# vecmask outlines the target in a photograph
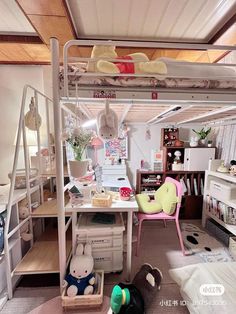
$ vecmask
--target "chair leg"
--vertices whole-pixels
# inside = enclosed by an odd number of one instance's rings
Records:
[[[175,220],[176,224],[177,231],[178,235],[181,248],[183,255],[186,255],[185,250],[185,249],[182,236],[181,230],[179,225],[179,221],[177,220]]]
[[[141,219],[139,220],[138,231],[137,241],[136,250],[136,256],[138,256],[140,244],[141,236],[141,229],[143,220]]]
[[[166,221],[167,220],[163,219],[164,226],[166,229],[167,226]]]

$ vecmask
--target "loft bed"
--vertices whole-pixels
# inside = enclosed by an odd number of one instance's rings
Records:
[[[110,97],[110,102],[116,104],[122,103],[125,111],[121,114],[120,121],[121,123],[131,108],[131,103],[126,103],[131,100],[148,108],[154,117],[148,120],[171,122],[169,114],[163,121],[164,113],[174,112],[176,121],[180,122],[184,115],[185,122],[193,121],[189,117],[193,116],[198,112],[198,121],[209,122],[209,116],[223,119],[227,116],[236,116],[235,98],[236,86],[235,65],[217,65],[217,72],[222,67],[224,74],[212,77],[208,81],[205,74],[204,80],[199,74],[191,78],[187,78],[182,75],[165,77],[145,75],[115,75],[109,76],[105,74],[79,72],[70,73],[71,66],[68,57],[68,49],[74,45],[88,45],[87,41],[69,41],[64,48],[64,79],[60,72],[59,49],[59,42],[55,38],[51,39],[52,59],[53,104],[56,162],[55,172],[49,172],[49,176],[56,176],[57,192],[57,204],[50,205],[42,204],[36,211],[31,213],[30,218],[53,217],[58,217],[58,236],[54,234],[53,243],[48,243],[48,251],[53,252],[47,259],[53,261],[51,269],[47,268],[47,263],[38,266],[38,260],[45,258],[45,245],[44,240],[52,235],[45,235],[41,242],[36,242],[36,248],[31,242],[32,248],[29,252],[28,258],[23,259],[13,271],[10,266],[9,238],[23,225],[18,223],[15,229],[9,232],[9,225],[11,217],[15,181],[21,134],[23,135],[26,170],[26,193],[29,205],[31,192],[29,174],[29,163],[24,121],[24,112],[28,89],[32,90],[37,104],[39,95],[45,98],[47,120],[48,146],[50,141],[49,136],[50,127],[48,114],[49,110],[48,105],[52,100],[30,86],[24,88],[19,122],[15,156],[8,202],[7,207],[7,215],[5,233],[5,243],[7,266],[8,297],[12,298],[12,279],[14,275],[18,276],[29,273],[41,273],[60,272],[60,283],[62,288],[66,269],[69,260],[71,241],[66,240],[66,234],[72,219],[66,220],[66,216],[70,215],[66,210],[64,195],[64,178],[65,172],[63,160],[63,152],[61,132],[62,128],[62,116],[67,113],[76,115],[73,110],[79,103],[87,101],[90,105],[100,109],[99,104],[104,106],[105,99]],[[116,81],[136,81],[136,86],[120,86],[96,84],[93,80],[91,85],[81,83],[76,77],[95,77],[99,83],[98,76]],[[178,81],[183,85],[165,87],[162,82]],[[154,81],[153,86],[144,86],[140,82],[145,79]],[[216,46],[215,49],[236,50],[236,47],[222,46]],[[38,151],[41,150],[40,137],[38,133],[37,138]],[[197,85],[195,80],[206,81],[204,86]],[[135,43],[122,42],[123,46],[138,45]],[[175,108],[180,104],[184,107],[175,112]],[[32,266],[32,259],[36,268],[29,268],[29,261]],[[57,248],[59,252],[57,260],[54,253]],[[105,42],[89,42],[92,45]],[[195,68],[203,64],[193,64]],[[160,82],[162,86],[158,87],[156,82]],[[40,171],[41,177],[46,175]],[[211,48],[205,45],[204,49]],[[143,109],[140,115],[144,116]],[[178,103],[173,105],[173,100]],[[106,42],[108,46],[112,42]],[[208,64],[209,68],[214,66]],[[194,48],[189,45],[189,49]],[[183,83],[187,81],[189,85]],[[132,104],[133,109],[136,106]],[[86,113],[86,107],[83,111]]]
[[[82,58],[69,58],[69,50],[71,47],[88,45],[87,41],[79,40],[71,40],[65,44],[63,52],[63,66],[60,71],[59,76],[60,96],[66,98],[70,97],[93,98],[131,99],[172,100],[188,100],[192,99],[197,100],[196,94],[202,94],[206,100],[217,100],[218,96],[214,98],[213,94],[224,94],[225,98],[221,97],[220,101],[229,101],[233,100],[236,89],[236,71],[235,64],[225,64],[199,63],[179,61],[168,58],[159,58],[157,60],[165,64],[167,70],[167,74],[114,74],[98,73],[87,71],[89,62],[98,62],[100,59]],[[236,48],[231,46],[196,45],[182,44],[179,48],[188,49],[202,49],[235,50]],[[140,42],[100,41],[90,41],[89,45],[112,45],[134,47],[140,46]],[[146,47],[176,48],[176,44],[164,44],[146,43]],[[122,63],[135,63],[136,61],[122,59]],[[117,62],[117,59],[105,59],[108,61]],[[202,101],[203,96],[199,98]]]
[[[197,111],[204,120],[209,113],[205,110],[211,111],[206,106],[212,107],[213,114],[218,113],[221,118],[227,112],[236,112],[235,102],[236,88],[236,84],[235,65],[217,64],[218,65],[191,64],[191,66],[198,68],[196,76],[189,77],[189,63],[178,62],[178,66],[186,66],[184,74],[169,75],[165,76],[155,75],[116,75],[110,75],[98,73],[90,73],[86,72],[86,62],[91,61],[89,58],[77,58],[77,62],[82,63],[76,65],[74,61],[70,64],[68,51],[71,46],[88,46],[88,41],[74,40],[70,41],[65,44],[63,52],[63,68],[60,72],[59,45],[58,40],[52,37],[51,42],[54,118],[54,126],[55,136],[57,187],[58,225],[60,280],[62,290],[66,267],[66,241],[65,234],[66,228],[65,217],[66,209],[64,206],[64,194],[63,153],[61,136],[62,124],[61,122],[64,112],[75,114],[73,108],[85,103],[93,104],[98,107],[108,98],[111,103],[121,103],[125,104],[123,113],[120,120],[121,123],[132,105],[125,103],[130,101],[139,103],[147,107],[154,108],[162,107],[160,114],[153,118],[155,121],[159,121],[162,114],[174,107],[173,102],[187,106],[190,111],[189,115],[192,116],[196,113],[193,109],[201,109]],[[176,48],[174,44],[139,43],[132,42],[90,41],[89,45],[103,44],[133,47],[138,46],[170,48]],[[193,49],[197,47],[201,49],[236,50],[236,47],[226,46],[196,45],[179,44],[179,48],[186,49]],[[204,67],[211,70],[211,75],[206,74],[200,75],[199,67]],[[151,82],[151,86],[142,86],[144,81]],[[177,112],[183,114],[185,107]],[[128,82],[132,82],[133,86],[128,86]],[[86,113],[86,107],[82,110]]]

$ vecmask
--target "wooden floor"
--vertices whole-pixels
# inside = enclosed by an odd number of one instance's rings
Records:
[[[17,266],[14,271],[14,275],[32,274],[49,273],[59,273],[59,262],[58,245],[58,241],[36,241],[33,246],[23,258]],[[66,253],[68,258],[70,253],[72,244],[71,241],[66,241]]]

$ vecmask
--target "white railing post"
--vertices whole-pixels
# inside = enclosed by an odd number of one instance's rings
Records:
[[[66,269],[66,247],[65,226],[64,203],[64,184],[63,161],[63,157],[62,142],[61,135],[62,137],[61,120],[61,112],[59,92],[59,44],[57,38],[50,38],[51,54],[52,70],[53,92],[54,123],[55,141],[56,169],[57,200],[58,222],[58,244],[59,256],[60,278],[60,286],[62,290],[62,287]]]

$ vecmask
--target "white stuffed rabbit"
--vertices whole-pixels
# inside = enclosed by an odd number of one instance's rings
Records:
[[[87,243],[84,247],[83,244],[79,244],[76,250],[76,254],[72,258],[70,264],[70,272],[65,279],[64,286],[68,286],[67,293],[68,297],[73,297],[77,295],[81,295],[86,294],[84,295],[92,294],[94,290],[93,286],[95,282],[95,278],[93,273],[92,273],[94,265],[91,249],[91,245]]]
[[[98,129],[98,133],[100,137],[107,140],[117,138],[118,136],[118,118],[116,113],[111,109],[110,109],[108,100],[106,100],[106,102],[105,109],[99,112],[98,115],[97,119]]]

